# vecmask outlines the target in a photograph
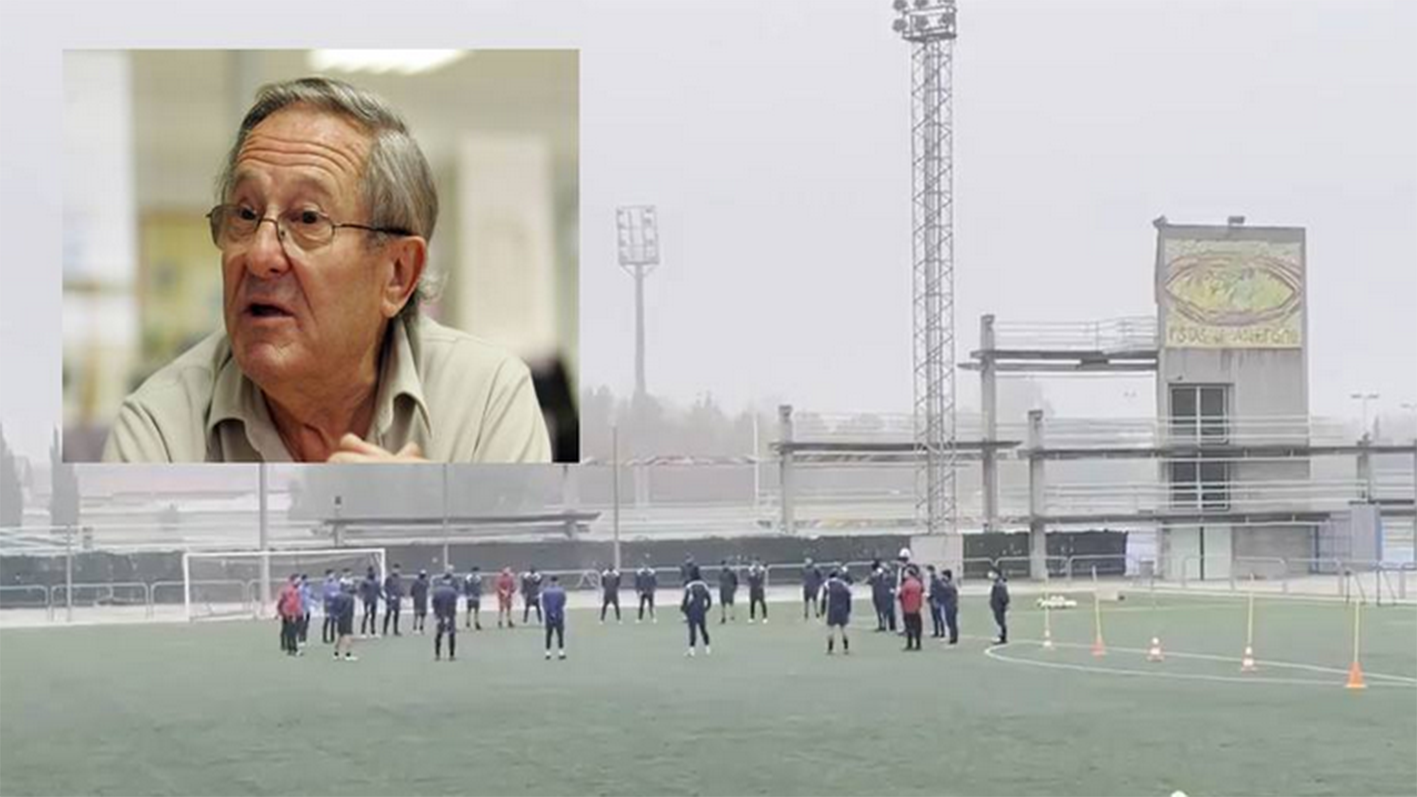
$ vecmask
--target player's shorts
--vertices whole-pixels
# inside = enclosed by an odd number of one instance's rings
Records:
[[[480,609],[480,602],[481,604],[480,596],[468,596],[467,599],[467,609]]]
[[[735,592],[720,592],[720,600],[721,604],[731,606],[735,604]]]
[[[850,619],[849,612],[837,611],[829,611],[827,621],[828,627],[845,627],[849,625]]]
[[[498,604],[500,609],[510,609],[513,604],[513,597],[510,595],[506,595],[498,594]]]
[[[352,613],[341,614],[337,619],[337,634],[341,636],[353,635],[353,618]]]
[[[413,613],[417,616],[426,616],[428,608],[426,603],[421,604],[415,603],[413,607]]]

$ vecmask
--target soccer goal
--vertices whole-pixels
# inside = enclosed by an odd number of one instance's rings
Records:
[[[291,574],[306,574],[316,591],[317,601],[326,570],[332,570],[340,576],[346,568],[354,579],[361,580],[372,566],[381,582],[386,573],[386,553],[384,548],[341,548],[292,550],[190,552],[183,554],[184,601],[186,616],[189,620],[272,616],[274,602],[281,586]]]

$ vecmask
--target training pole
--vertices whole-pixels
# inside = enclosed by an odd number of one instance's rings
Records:
[[[1147,655],[1148,661],[1159,662],[1163,660],[1164,656],[1161,646],[1159,631],[1160,620],[1155,589],[1155,577],[1154,572],[1149,582],[1149,586],[1152,614],[1153,634]]]
[[[1044,630],[1042,646],[1044,650],[1052,650],[1054,647],[1051,631],[1051,610],[1050,605],[1047,600],[1048,596],[1045,593],[1045,598],[1043,606],[1044,612]]]
[[[1095,638],[1091,653],[1095,657],[1104,657],[1106,653],[1103,635],[1100,602],[1100,592],[1097,575],[1096,566],[1092,565],[1092,577],[1094,593]]]
[[[1356,690],[1367,689],[1359,661],[1361,642],[1361,606],[1360,602],[1355,602],[1353,617],[1353,653],[1346,688]]]
[[[1249,587],[1247,603],[1247,628],[1246,643],[1242,657],[1241,668],[1242,672],[1252,672],[1257,669],[1253,652],[1253,642],[1255,595],[1254,573],[1250,572]]]

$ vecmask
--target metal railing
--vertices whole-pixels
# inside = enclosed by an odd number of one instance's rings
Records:
[[[1126,352],[1156,350],[1159,344],[1158,326],[1155,316],[1135,316],[1083,322],[994,322],[995,349],[1008,350],[1028,350]]]

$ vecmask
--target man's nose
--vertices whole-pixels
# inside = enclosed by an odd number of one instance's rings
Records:
[[[279,275],[289,269],[290,263],[283,246],[277,221],[273,219],[263,219],[254,232],[246,252],[246,267],[254,275],[261,278],[268,278]]]

